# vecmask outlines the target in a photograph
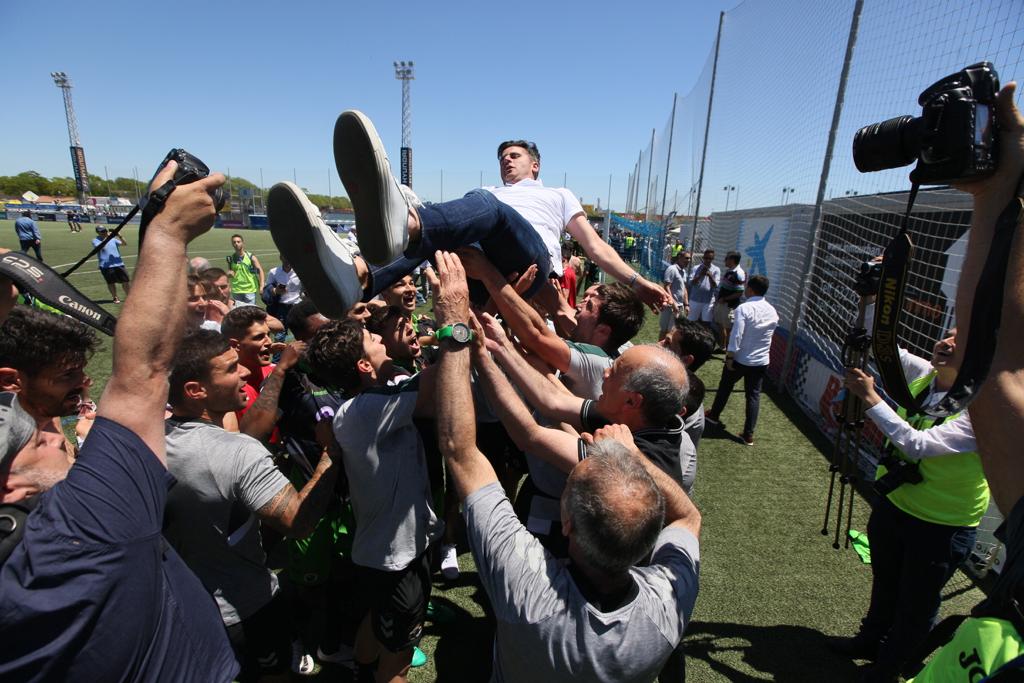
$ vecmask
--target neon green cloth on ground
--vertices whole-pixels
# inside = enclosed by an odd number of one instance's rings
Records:
[[[851,541],[851,546],[858,555],[864,564],[871,564],[871,553],[867,534],[850,528],[848,534]]]
[[[1001,619],[985,617],[967,619],[960,625],[951,641],[941,648],[922,671],[907,683],[952,683],[975,682],[993,672],[1005,663],[1024,653],[1024,645],[1021,636],[1010,622]]]

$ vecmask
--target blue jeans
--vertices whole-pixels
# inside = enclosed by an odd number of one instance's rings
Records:
[[[533,226],[511,207],[501,202],[486,190],[477,189],[469,192],[463,198],[438,204],[428,204],[418,209],[421,225],[421,238],[415,245],[411,243],[402,257],[380,268],[371,267],[371,283],[364,292],[364,301],[369,300],[407,275],[426,260],[433,262],[435,251],[453,251],[466,246],[478,246],[502,274],[523,273],[530,265],[537,264],[538,274],[532,285],[524,294],[524,298],[530,298],[544,285],[551,270],[550,258],[545,244]],[[488,297],[486,288],[477,280],[470,280],[470,296],[475,303],[484,304]]]
[[[248,293],[236,293],[232,292],[232,299],[237,302],[246,304],[255,305],[256,301],[256,292]]]
[[[867,527],[872,559],[872,584],[870,606],[862,623],[860,637],[871,642],[881,642],[875,668],[894,674],[922,643],[933,626],[940,606],[942,589],[974,545],[977,528],[942,525],[921,520],[899,509],[885,497],[874,503]],[[925,486],[926,482],[903,486]]]

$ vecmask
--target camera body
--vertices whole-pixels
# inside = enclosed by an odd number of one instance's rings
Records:
[[[854,280],[853,289],[859,296],[864,297],[877,294],[884,264],[880,261],[867,261],[860,264],[859,270]]]
[[[995,97],[1000,87],[998,75],[990,62],[980,62],[940,80],[922,92],[918,99],[923,111],[921,117],[901,116],[863,127],[853,137],[853,155],[858,171],[867,172],[899,167],[918,162],[910,177],[912,182],[924,185],[939,185],[972,180],[988,176],[996,170],[998,158],[998,138],[994,112]]]
[[[208,166],[198,158],[181,148],[173,148],[165,157],[159,166],[157,173],[171,160],[176,161],[178,165],[173,180],[177,186],[194,182],[209,176],[210,170]],[[216,189],[212,195],[216,210],[220,211],[230,198],[230,192],[223,186]]]

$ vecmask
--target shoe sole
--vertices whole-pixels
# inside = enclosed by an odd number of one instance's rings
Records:
[[[357,238],[363,258],[376,265],[386,265],[401,254],[401,242],[396,246],[384,219],[387,214],[386,193],[381,185],[381,178],[392,178],[389,161],[382,142],[372,122],[360,111],[350,110],[342,113],[337,120],[333,139],[334,155],[337,171],[352,204],[356,220]]]
[[[359,286],[351,256],[335,235],[327,235],[323,232],[330,229],[319,217],[319,212],[298,187],[288,181],[273,186],[268,193],[267,212],[272,237],[281,254],[290,262],[301,280],[303,287],[325,317],[341,320],[358,298],[352,288]],[[342,282],[348,282],[347,291],[339,290],[325,268],[325,263],[332,264],[335,275]],[[333,239],[337,244],[335,248],[345,250],[345,254],[335,254],[328,241]],[[345,272],[350,267],[351,273]]]

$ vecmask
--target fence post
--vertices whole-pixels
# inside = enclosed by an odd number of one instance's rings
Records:
[[[693,223],[690,245],[691,252],[696,250],[696,235],[704,174],[709,130],[711,120],[712,108],[721,36],[725,13],[721,11],[715,44],[715,52],[713,62],[712,78],[709,90],[708,106],[702,152],[699,177],[698,181],[696,202],[694,210]]]
[[[645,192],[645,202],[644,223],[647,223],[649,214],[651,198],[650,196],[651,182],[651,176],[653,164],[655,133],[655,128],[652,128],[647,179],[646,184],[647,186]]]
[[[787,380],[795,358],[798,329],[804,315],[806,304],[805,294],[811,279],[811,270],[818,248],[822,209],[838,127],[840,120],[848,77],[856,41],[863,4],[863,0],[855,0],[844,61],[838,86],[832,121],[825,153],[813,215],[810,226],[809,248],[805,252],[805,256],[801,272],[805,275],[801,280],[797,295],[790,327],[790,336],[784,363],[778,386],[788,388]]]

